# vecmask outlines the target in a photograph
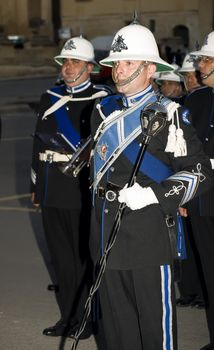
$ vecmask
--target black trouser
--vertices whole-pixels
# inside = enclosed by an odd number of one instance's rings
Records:
[[[205,298],[206,298],[208,304],[206,308],[206,313],[210,338],[210,340],[214,346],[214,270],[213,272],[214,266],[214,217],[212,216],[203,217],[192,215],[191,220],[195,242],[199,253],[205,284],[206,290],[206,294]]]
[[[82,213],[77,210],[53,208],[49,207],[42,207],[42,216],[46,237],[57,279],[59,286],[59,290],[56,294],[56,298],[61,312],[61,319],[66,323],[74,324],[80,321],[83,313],[84,307],[88,294],[88,289],[91,279],[91,268],[89,258],[88,242],[89,222],[88,223],[89,217],[82,217]]]
[[[200,259],[193,235],[190,219],[188,216],[187,218],[183,218],[184,231],[187,257],[181,261],[181,278],[178,284],[179,289],[181,296],[187,298],[193,296],[199,296],[203,301],[202,285],[203,287],[203,278],[201,269],[200,264]]]
[[[99,291],[101,309],[100,332],[103,332],[103,345],[99,350],[160,350],[177,349],[177,333],[175,303],[174,284],[171,278],[171,270],[170,266],[158,267],[146,267],[142,269],[130,271],[119,270],[106,270],[101,283]],[[102,336],[98,333],[100,338]]]

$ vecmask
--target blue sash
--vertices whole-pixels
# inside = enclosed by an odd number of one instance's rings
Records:
[[[118,116],[108,123],[108,118],[106,118],[107,124],[98,138],[95,146],[94,153],[94,178],[93,187],[95,188],[99,182],[102,177],[114,161],[116,156],[118,157],[132,140],[136,138],[141,132],[140,118],[140,114],[144,106],[149,102],[153,102],[157,99],[154,93],[150,93],[145,95],[139,103],[137,103],[126,111],[122,111]],[[109,101],[107,102],[111,105],[111,100],[109,95]],[[115,96],[113,102],[113,110],[115,103]]]
[[[169,177],[173,173],[170,167],[165,164],[160,160],[153,155],[146,151],[142,161],[140,167],[139,171],[141,172],[153,180],[158,183],[160,183],[165,179]],[[124,153],[131,163],[134,164],[140,149],[138,143],[134,141],[125,149]]]
[[[72,147],[76,150],[81,139],[79,134],[75,129],[72,124],[71,120],[69,119],[68,114],[64,105],[53,113],[57,123],[57,131],[63,134],[67,140],[68,140]],[[59,98],[53,95],[50,95],[50,99],[53,104],[57,102]],[[52,90],[50,91],[59,92],[59,90],[57,91],[55,87],[54,89],[50,89]]]
[[[126,111],[122,111],[118,116],[106,118],[106,124],[100,135],[98,136],[94,151],[94,176],[93,187],[95,188],[103,176],[119,155],[123,152],[133,163],[139,150],[139,146],[133,142],[141,133],[140,114],[144,107],[149,103],[155,102],[157,100],[157,96],[153,92],[147,94],[137,103]],[[160,182],[167,177],[171,175],[170,169],[159,160],[152,156],[147,154],[146,158],[142,165],[140,170],[158,182]],[[102,104],[104,114],[107,107],[108,107],[108,112],[114,111],[115,106],[118,96],[108,96]],[[163,104],[168,105],[166,104],[172,102],[167,99],[163,99]],[[119,109],[117,109],[119,114]]]

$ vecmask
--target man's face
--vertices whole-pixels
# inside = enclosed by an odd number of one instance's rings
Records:
[[[198,66],[203,84],[208,85],[206,86],[214,87],[214,57],[204,56],[203,56],[198,59]]]
[[[73,87],[78,85],[82,83],[88,79],[93,69],[93,65],[84,61],[76,59],[73,59],[65,58],[61,70],[63,78],[67,86]]]
[[[142,61],[132,60],[125,60],[123,61],[118,61],[114,62],[112,69],[112,76],[117,88],[118,92],[125,94],[126,96],[130,96],[139,92],[145,89],[150,83],[150,79],[157,67],[153,64],[149,64],[145,63],[145,65]],[[139,68],[140,66],[139,75],[132,80],[132,76]],[[127,81],[127,83],[123,85],[122,84]],[[129,80],[130,77],[130,82]]]
[[[161,81],[161,85],[160,89],[162,94],[167,97],[179,97],[181,96],[183,92],[182,89],[182,84],[181,86],[180,82],[166,80],[162,80],[164,81]]]
[[[191,91],[200,86],[200,85],[197,78],[196,73],[197,72],[193,71],[191,72],[187,72],[183,73],[185,85],[187,91]]]

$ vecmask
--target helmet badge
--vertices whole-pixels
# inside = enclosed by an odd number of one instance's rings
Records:
[[[203,46],[208,45],[208,35],[207,35],[204,40]]]
[[[64,48],[65,50],[69,50],[76,49],[76,47],[73,40],[71,39],[69,40],[65,43]]]
[[[194,60],[192,56],[189,56],[186,60],[186,62],[190,63],[194,62]]]
[[[124,42],[124,37],[123,39],[122,35],[118,35],[118,36],[112,45],[111,50],[114,52],[121,52],[123,50],[127,50],[128,48],[126,44]]]

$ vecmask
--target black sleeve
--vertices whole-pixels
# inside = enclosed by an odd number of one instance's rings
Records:
[[[181,117],[179,117],[180,122],[180,126],[183,131],[187,147],[187,156],[174,157],[174,153],[168,152],[167,153],[170,165],[173,170],[173,174],[165,180],[158,184],[154,182],[151,186],[164,212],[169,213],[175,210],[189,201],[194,197],[197,196],[209,190],[213,185],[214,180],[213,178],[213,174],[209,157],[205,155],[201,141],[197,137],[195,129],[190,125],[183,122]],[[164,145],[167,141],[165,136]]]
[[[45,146],[38,137],[37,133],[41,132],[44,128],[45,121],[42,118],[46,110],[51,107],[51,103],[49,97],[50,96],[46,93],[41,96],[39,106],[37,117],[37,120],[35,130],[33,137],[33,150],[32,155],[31,172],[31,176],[30,189],[31,193],[35,191],[37,179],[38,170],[39,166],[39,153],[45,150]]]

